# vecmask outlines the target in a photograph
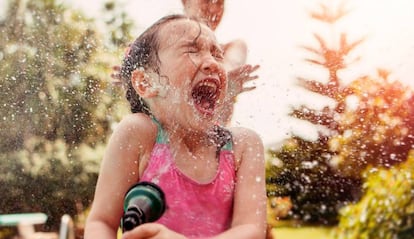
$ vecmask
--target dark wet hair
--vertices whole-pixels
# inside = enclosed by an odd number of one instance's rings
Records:
[[[144,113],[148,115],[151,115],[150,109],[144,100],[135,90],[132,85],[131,76],[133,71],[139,68],[146,70],[150,69],[157,73],[159,73],[160,60],[158,55],[159,45],[159,36],[158,34],[161,27],[168,22],[181,19],[191,19],[198,22],[201,20],[198,19],[178,14],[173,15],[169,15],[162,18],[152,25],[137,38],[130,46],[122,64],[121,71],[121,78],[126,90],[126,97],[130,104],[131,112],[134,113]],[[215,126],[213,130],[212,138],[216,145],[220,148],[227,144],[232,138],[230,131],[221,126]]]
[[[157,73],[159,73],[160,60],[158,55],[159,45],[159,30],[164,24],[174,20],[183,19],[187,19],[188,17],[184,15],[175,14],[166,16],[160,19],[141,34],[130,46],[122,64],[121,71],[121,78],[126,91],[126,99],[130,102],[131,113],[145,113],[149,115],[151,114],[148,106],[142,97],[137,94],[131,83],[131,76],[133,71],[139,68],[146,70],[150,69]]]

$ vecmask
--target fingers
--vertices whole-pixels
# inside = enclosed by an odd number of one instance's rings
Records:
[[[143,224],[135,228],[131,231],[129,231],[123,234],[122,239],[144,239],[151,238],[158,234],[163,228],[162,229],[163,226],[159,224],[153,223],[145,223],[147,224]]]
[[[242,87],[245,83],[253,80],[258,79],[258,75],[251,75],[252,72],[256,71],[259,67],[259,65],[254,66],[250,65],[244,65],[244,66],[237,68],[229,73],[228,75],[230,84],[236,85],[240,85],[239,86],[238,88],[242,88]]]
[[[112,67],[113,72],[110,75],[113,80],[112,83],[116,85],[121,84],[121,73],[120,75],[121,67],[118,65],[116,65]]]
[[[255,65],[253,66],[249,64],[247,64],[233,70],[228,73],[229,83],[229,91],[228,91],[230,96],[235,97],[240,93],[250,91],[256,88],[256,86],[245,86],[246,83],[251,81],[254,80],[258,79],[258,75],[250,75],[260,67],[259,65]]]
[[[260,65],[256,65],[251,67],[251,72],[253,72],[260,68]]]
[[[115,73],[111,73],[110,75],[112,79],[113,78],[115,80],[119,80],[121,78],[119,73],[113,72]]]
[[[251,91],[257,88],[255,87],[257,86],[253,86],[249,87],[243,87],[240,93],[245,92]]]
[[[247,64],[230,71],[228,74],[229,79],[232,80],[241,81],[242,83],[248,81],[253,80],[258,78],[258,75],[250,76],[250,74],[257,70],[260,66],[258,65],[253,66],[248,64]]]
[[[252,73],[257,70],[260,66],[258,65],[253,66],[249,65],[248,65],[247,69],[242,73],[247,76],[248,76],[245,82],[248,81],[253,80],[258,78],[258,76],[257,75],[251,76],[249,75]]]
[[[252,76],[248,75],[250,76],[245,77],[244,76],[242,80],[241,78],[242,83],[244,84],[244,83],[260,78],[256,75]]]
[[[255,65],[253,66],[249,64],[247,64],[240,67],[241,72],[239,73],[241,74],[249,74],[255,71],[260,67],[259,65]]]

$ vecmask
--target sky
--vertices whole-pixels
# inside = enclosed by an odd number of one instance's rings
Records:
[[[305,122],[289,117],[288,114],[293,106],[307,105],[318,110],[327,104],[333,104],[330,100],[311,93],[297,86],[296,77],[302,77],[321,80],[326,79],[326,73],[319,67],[304,61],[304,57],[310,57],[300,46],[319,47],[312,35],[318,33],[328,39],[335,40],[336,33],[347,32],[350,42],[365,37],[365,41],[353,51],[354,57],[361,56],[360,60],[350,65],[347,71],[340,72],[340,78],[345,81],[364,75],[375,75],[378,67],[391,70],[391,79],[401,81],[409,87],[414,87],[414,80],[409,79],[414,75],[414,0],[349,0],[346,5],[352,10],[349,15],[340,21],[337,28],[330,29],[309,17],[309,10],[317,10],[320,3],[326,3],[327,5],[338,4],[339,0],[226,0],[224,17],[216,32],[217,38],[221,43],[236,39],[243,39],[249,47],[247,62],[251,64],[259,64],[260,68],[257,72],[260,78],[253,83],[257,88],[253,91],[241,94],[238,98],[231,125],[251,128],[259,134],[267,146],[277,143],[293,134],[314,140],[317,135],[316,129]],[[181,0],[119,0],[136,23],[133,33],[137,35],[165,14],[182,13]],[[87,15],[99,18],[99,12],[106,0],[61,0],[71,7],[83,9]],[[3,5],[6,0],[0,0],[0,10]]]

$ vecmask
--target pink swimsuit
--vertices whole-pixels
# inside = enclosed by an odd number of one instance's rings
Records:
[[[163,216],[157,221],[170,229],[182,234],[190,238],[203,238],[216,235],[228,229],[230,226],[232,215],[233,199],[235,179],[235,173],[234,156],[231,150],[231,141],[222,147],[218,155],[219,164],[217,173],[211,182],[203,184],[197,182],[183,174],[176,166],[174,162],[174,158],[169,148],[167,137],[158,122],[158,133],[157,140],[151,155],[149,163],[140,180],[152,182],[161,187],[165,194],[166,198],[167,208]]]

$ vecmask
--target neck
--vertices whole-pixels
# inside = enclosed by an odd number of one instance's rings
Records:
[[[180,142],[185,145],[190,149],[195,149],[213,145],[213,143],[208,133],[204,132],[198,132],[185,129],[180,129],[179,127],[175,127],[175,129],[169,129],[168,131],[169,137],[172,142]]]
[[[210,146],[218,147],[220,145],[217,140],[217,130],[214,126],[210,129],[200,130],[195,130],[185,126],[179,124],[171,120],[166,122],[162,117],[159,118],[153,117],[160,122],[163,128],[167,132],[170,142],[179,142],[185,145],[189,148],[209,147]]]

